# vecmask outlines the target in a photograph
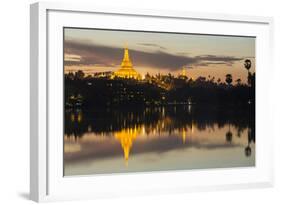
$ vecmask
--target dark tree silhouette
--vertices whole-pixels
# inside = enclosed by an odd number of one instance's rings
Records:
[[[245,155],[246,157],[250,157],[251,155],[251,147],[248,145],[245,149]]]
[[[244,67],[247,69],[248,73],[251,67],[251,60],[247,59],[244,61]]]
[[[231,74],[227,74],[226,77],[225,82],[226,80],[226,82],[230,87],[230,85],[232,82],[233,81],[232,76]]]
[[[228,131],[226,134],[226,141],[229,143],[233,142],[232,141],[232,137],[233,135],[231,131]]]
[[[146,79],[150,79],[151,77],[149,73],[147,72],[145,76]]]
[[[251,60],[247,59],[244,61],[244,66],[248,72],[248,83],[250,86],[251,82],[250,79],[251,81],[250,71],[249,71],[251,67]]]
[[[246,148],[245,149],[245,155],[246,157],[250,157],[251,155],[251,149],[250,144],[253,139],[252,138],[252,134],[251,129],[248,129],[248,144]]]
[[[67,74],[68,79],[73,80],[74,80],[75,76],[73,73],[74,72],[71,72]]]
[[[226,134],[226,140],[229,144],[230,143],[232,142],[232,138],[233,134],[232,133],[230,130],[230,121],[228,124],[229,128],[228,132]]]
[[[84,78],[85,74],[83,71],[79,70],[75,73],[75,78],[81,80]]]
[[[241,85],[241,79],[240,78],[236,80],[237,85]]]
[[[250,86],[252,86],[252,82],[253,76],[250,71],[249,73],[248,71],[248,77],[247,78],[249,87]]]

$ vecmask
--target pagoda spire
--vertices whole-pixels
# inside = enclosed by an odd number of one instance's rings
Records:
[[[124,68],[133,68],[133,66],[129,56],[129,51],[127,46],[125,46],[124,51],[124,55],[123,60],[121,64],[121,67]]]

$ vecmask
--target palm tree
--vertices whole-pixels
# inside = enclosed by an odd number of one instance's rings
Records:
[[[226,79],[225,80],[228,85],[229,86],[230,86],[233,80],[232,79],[232,75],[231,74],[227,74],[226,77]]]
[[[244,61],[244,67],[247,69],[248,73],[251,67],[251,60],[247,59]]]
[[[251,60],[247,59],[244,61],[244,66],[248,72],[248,83],[250,86],[251,81],[250,83],[250,71],[249,71],[251,67]]]

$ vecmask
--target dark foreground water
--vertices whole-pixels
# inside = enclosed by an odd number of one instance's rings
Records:
[[[255,146],[254,113],[250,112],[250,107],[236,108],[223,108],[200,106],[183,105],[179,106],[169,106],[152,108],[116,109],[82,110],[66,110],[65,115],[64,158],[64,175],[84,175],[110,173],[156,171],[213,168],[246,167],[255,166]]]

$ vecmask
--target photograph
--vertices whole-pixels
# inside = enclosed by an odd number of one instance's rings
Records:
[[[63,175],[69,176],[166,171],[182,171],[200,169],[208,169],[252,167],[256,166],[255,135],[255,112],[256,36],[245,36],[147,31],[123,30],[88,28],[63,27],[63,113],[64,117],[63,150]]]

